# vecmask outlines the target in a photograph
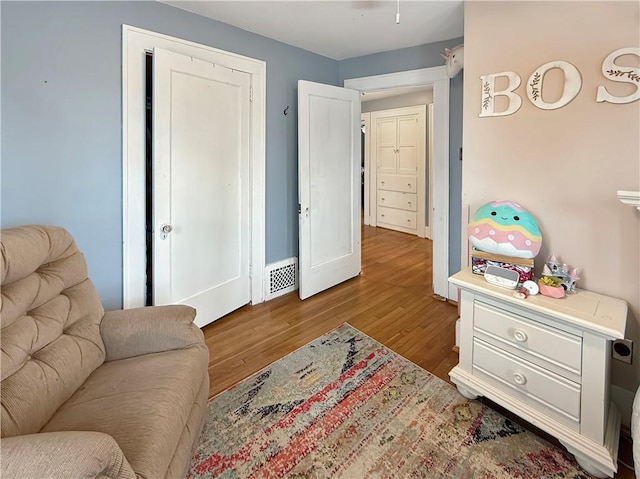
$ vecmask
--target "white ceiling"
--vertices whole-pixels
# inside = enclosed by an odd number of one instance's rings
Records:
[[[338,60],[456,38],[463,36],[463,0],[399,0],[400,23],[396,24],[397,0],[377,0],[355,1],[346,0],[260,1],[244,0],[224,1],[158,0],[164,3],[201,15],[331,58]]]

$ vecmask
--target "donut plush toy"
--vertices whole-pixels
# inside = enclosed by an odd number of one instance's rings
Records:
[[[509,201],[494,201],[481,206],[474,214],[468,228],[469,240],[476,249],[490,253],[522,258],[533,258],[539,253],[542,243],[542,236],[534,217],[525,209],[517,203]]]

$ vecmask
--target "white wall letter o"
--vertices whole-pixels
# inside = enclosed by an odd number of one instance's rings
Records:
[[[521,84],[521,78],[516,72],[502,72],[488,75],[483,75],[480,77],[482,84],[482,91],[481,110],[479,117],[503,116],[515,113],[520,107],[522,103],[521,97],[517,94],[513,92]],[[506,96],[509,102],[507,108],[503,111],[499,112],[495,112],[494,107],[494,96]],[[496,78],[501,76],[508,77],[508,84],[506,90],[495,91],[495,82]]]
[[[634,47],[618,49],[607,56],[602,65],[602,72],[605,78],[614,81],[631,83],[636,87],[636,91],[628,96],[620,97],[614,96],[609,93],[604,86],[598,86],[596,102],[607,102],[620,104],[627,103],[640,99],[640,68],[626,67],[617,66],[614,62],[618,57],[627,54],[634,54],[640,56],[640,48]]]
[[[528,97],[533,104],[540,109],[549,110],[561,108],[569,103],[577,96],[581,89],[582,83],[581,75],[578,69],[570,63],[565,61],[553,61],[543,65],[533,72],[533,74],[529,77],[526,88]],[[552,103],[544,102],[542,98],[542,87],[545,74],[553,68],[560,68],[564,73],[565,81],[562,96],[556,101]]]

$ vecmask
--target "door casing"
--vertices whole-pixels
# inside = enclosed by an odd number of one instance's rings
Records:
[[[371,115],[370,111],[365,113],[361,113],[361,126],[364,127],[365,133],[365,137],[362,154],[364,158],[364,204],[363,221],[364,225],[371,225],[370,210],[370,146],[371,124]]]
[[[414,86],[433,85],[433,198],[431,232],[433,240],[433,291],[436,296],[457,300],[457,288],[448,286],[449,266],[449,110],[450,82],[444,66],[436,67],[365,77],[345,79],[343,83],[345,87],[363,92]]]
[[[251,303],[256,304],[264,301],[265,239],[265,136],[266,114],[266,62],[177,38],[123,24],[122,54],[123,170],[123,308],[145,306],[145,253],[146,249],[145,208],[145,55],[157,47],[183,54],[245,72],[251,75],[250,182],[251,195],[250,204],[251,217],[250,222],[250,263]]]

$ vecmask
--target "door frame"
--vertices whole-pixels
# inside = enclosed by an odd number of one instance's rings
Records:
[[[452,297],[448,286],[449,266],[449,112],[450,80],[446,73],[446,66],[434,67],[365,77],[345,79],[343,85],[347,88],[351,88],[363,92],[405,87],[410,86],[433,86],[433,196],[431,233],[433,240],[433,290],[434,294],[443,298],[456,299]]]
[[[425,227],[425,236],[429,239],[433,239],[432,231],[433,213],[433,190],[434,186],[433,177],[433,141],[434,137],[433,128],[433,103],[429,103],[427,106],[427,133],[426,137],[427,159],[427,183],[428,181],[427,190],[427,198],[428,210],[427,214],[428,220],[428,227]]]
[[[361,153],[364,157],[364,200],[363,223],[365,225],[371,225],[370,210],[370,165],[370,146],[371,124],[371,115],[370,111],[365,113],[361,113],[361,129],[364,125],[365,133],[365,139],[362,152]]]
[[[123,24],[122,29],[122,118],[123,196],[122,226],[123,242],[123,308],[145,306],[145,279],[146,273],[145,260],[146,242],[145,219],[145,75],[145,55],[156,47],[162,48],[245,72],[251,75],[250,164],[250,272],[251,304],[264,302],[265,239],[265,149],[266,103],[266,62],[181,39]]]

